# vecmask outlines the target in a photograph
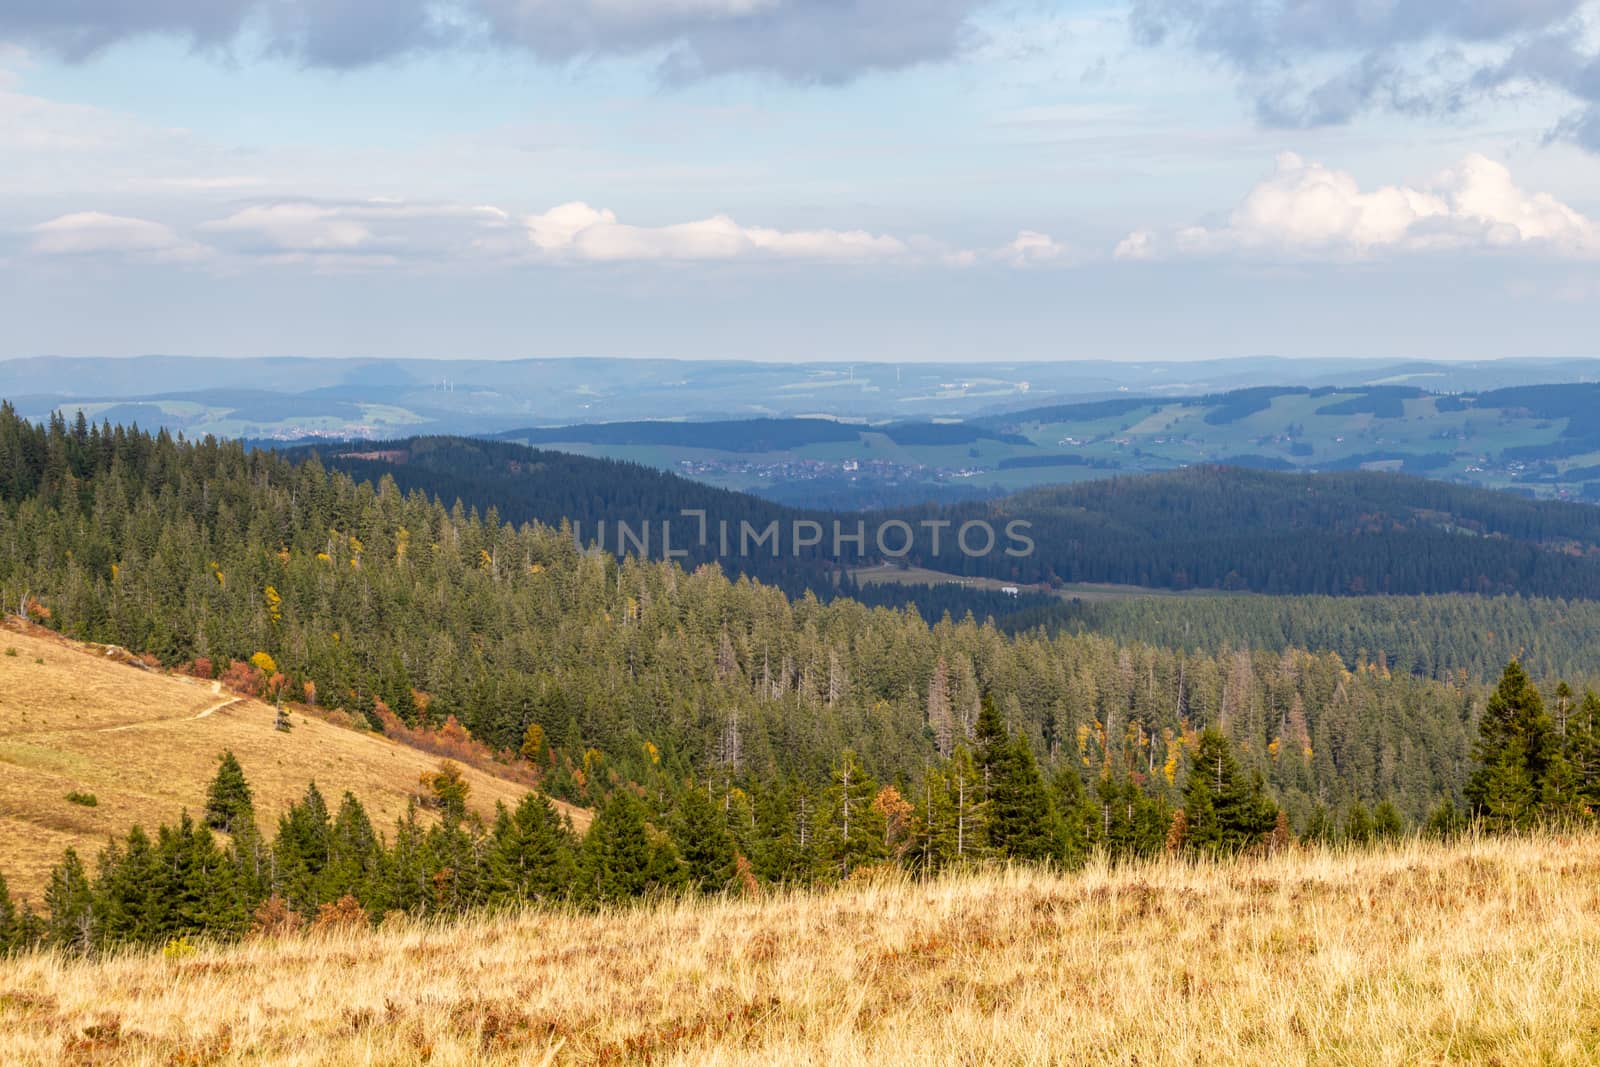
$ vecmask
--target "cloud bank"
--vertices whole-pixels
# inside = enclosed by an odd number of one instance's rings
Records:
[[[1364,191],[1354,176],[1287,153],[1279,157],[1274,172],[1254,187],[1221,225],[1184,227],[1170,232],[1138,230],[1120,243],[1114,255],[1126,261],[1234,254],[1256,257],[1296,259],[1363,259],[1383,254],[1425,251],[1519,249],[1576,259],[1600,258],[1600,225],[1548,194],[1527,192],[1517,186],[1505,165],[1473,154],[1420,187],[1393,185]]]
[[[1136,39],[1147,45],[1175,44],[1232,67],[1260,122],[1275,127],[1309,127],[1343,124],[1371,111],[1436,115],[1460,112],[1487,98],[1522,86],[1557,92],[1572,99],[1577,107],[1551,134],[1600,153],[1600,53],[1587,20],[1595,6],[1585,0],[1134,0],[1129,19]]]
[[[72,59],[85,58],[124,40],[151,35],[178,37],[203,48],[229,48],[245,40],[264,41],[267,51],[314,67],[357,68],[408,55],[453,48],[489,46],[519,50],[551,63],[604,55],[662,55],[662,72],[668,79],[685,80],[733,72],[763,72],[800,82],[843,83],[869,71],[899,69],[952,56],[975,35],[970,18],[987,0],[137,0],[9,0],[0,7],[0,39],[33,45]]]
[[[924,237],[900,237],[858,229],[789,229],[744,225],[726,215],[650,226],[621,220],[615,211],[576,200],[538,213],[517,215],[496,207],[380,200],[342,202],[290,199],[242,204],[225,216],[198,223],[189,237],[163,222],[88,212],[65,215],[32,228],[31,251],[39,255],[141,255],[175,261],[222,257],[357,267],[544,264],[555,265],[655,263],[780,262],[826,265],[875,264],[962,267],[986,263],[1016,267],[1069,264],[1068,249],[1047,234],[1024,230],[1011,242],[993,249],[954,249]]]

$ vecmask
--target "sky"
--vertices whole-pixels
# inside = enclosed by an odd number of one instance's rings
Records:
[[[1252,355],[1468,358],[1600,355],[1600,0],[1131,0],[1109,3],[954,0],[141,0],[4,0],[0,31],[0,356],[134,354],[487,357],[622,356],[781,359],[1182,359]]]

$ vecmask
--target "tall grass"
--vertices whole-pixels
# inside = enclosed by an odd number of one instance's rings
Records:
[[[1164,861],[1060,875],[1024,869],[978,872],[923,884],[895,877],[864,879],[825,892],[665,903],[619,912],[538,911],[448,927],[413,924],[88,961],[43,954],[0,963],[0,1063],[535,1064],[1184,1064],[1596,1064],[1600,1049],[1600,836],[1570,835],[1438,845],[1414,842],[1369,852],[1308,851],[1220,866]]]

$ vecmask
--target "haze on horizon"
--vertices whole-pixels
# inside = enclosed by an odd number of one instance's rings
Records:
[[[0,11],[0,356],[141,354],[467,357],[646,356],[788,360],[1196,359],[1251,355],[1464,359],[1593,355],[1600,301],[1600,3],[1584,0],[1235,5],[1222,0],[994,3],[978,0],[571,0],[391,0],[179,0],[154,6],[21,0]]]

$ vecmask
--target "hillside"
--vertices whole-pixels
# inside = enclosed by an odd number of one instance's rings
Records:
[[[939,423],[906,419],[891,409],[851,423],[814,418],[737,421],[595,423],[511,431],[501,437],[558,450],[641,463],[787,503],[827,504],[847,509],[994,496],[1038,486],[1215,464],[1265,470],[1319,472],[1363,470],[1406,473],[1540,497],[1600,501],[1600,440],[1587,413],[1600,408],[1600,384],[1577,382],[1563,385],[1529,385],[1465,393],[1435,393],[1411,385],[1265,386],[1197,396],[1122,395]]]
[[[1586,505],[1543,501],[1408,476],[1368,472],[1303,474],[1195,466],[1185,470],[1029,491],[1000,501],[918,512],[912,518],[941,517],[954,522],[1028,520],[1038,550],[1026,558],[966,558],[947,543],[942,557],[915,560],[935,570],[1031,582],[1102,582],[1162,588],[1226,589],[1285,595],[1477,593],[1593,599],[1600,596],[1600,509]]]
[[[232,750],[250,776],[262,825],[270,828],[313,779],[335,799],[347,789],[362,797],[379,829],[387,831],[419,790],[418,775],[437,767],[439,758],[371,732],[335,725],[308,713],[293,714],[291,731],[275,730],[275,709],[259,701],[238,699],[211,683],[135,668],[96,649],[80,647],[48,633],[21,633],[13,625],[0,630],[0,868],[18,894],[36,897],[48,873],[69,846],[92,858],[111,835],[122,835],[136,822],[152,830],[184,809],[198,816],[220,752]],[[467,767],[471,806],[488,818],[499,800],[513,807],[528,787]],[[88,808],[65,799],[70,792],[93,794],[98,805]],[[587,812],[567,807],[576,824],[587,824]]]
[[[1024,559],[996,551],[981,559],[965,558],[948,535],[939,556],[925,537],[905,561],[938,572],[1026,583],[1105,583],[1161,589],[1217,589],[1291,595],[1478,593],[1589,599],[1600,597],[1600,510],[1589,505],[1537,500],[1422,478],[1362,470],[1305,475],[1225,467],[1194,468],[1036,489],[995,500],[870,512],[866,522],[912,521],[1029,521],[1037,550]],[[804,517],[852,528],[859,517],[815,510],[796,511],[633,464],[460,438],[416,438],[329,450],[321,462],[365,481],[392,478],[401,489],[462,502],[510,522],[572,520],[592,536],[600,520],[612,524],[606,547],[618,549],[617,520],[656,530],[651,552],[659,559],[661,524],[674,522],[685,567],[712,561],[797,594],[809,589],[827,597],[837,588],[827,552],[720,554],[713,538],[701,546],[682,511],[702,508],[713,522],[764,524]],[[961,601],[940,601],[938,607],[983,612],[1005,607],[972,591]],[[866,561],[846,552],[846,565],[872,561],[870,538]],[[291,449],[289,459],[304,459],[311,452]],[[909,584],[899,590],[909,602],[916,595]]]
[[[9,961],[0,1003],[0,1058],[9,1064],[200,1062],[354,1062],[476,1064],[1052,1063],[1239,1066],[1310,1062],[1588,1065],[1600,1054],[1600,1020],[1594,1008],[1600,840],[1588,835],[1419,845],[1352,854],[1313,851],[1218,866],[1167,861],[1060,876],[1033,870],[970,874],[931,882],[865,879],[828,892],[670,903],[619,912],[540,911],[445,928],[411,923],[202,949],[188,957],[136,952],[94,962],[41,954]]]
[[[206,658],[215,667],[269,652],[291,686],[314,685],[320,703],[380,724],[379,701],[405,722],[437,724],[450,714],[488,746],[519,751],[536,725],[549,761],[549,792],[587,808],[627,783],[733,783],[767,817],[749,855],[768,849],[775,879],[821,861],[781,843],[788,810],[814,810],[848,755],[884,782],[915,781],[973,731],[987,694],[1074,810],[1088,769],[1101,767],[1151,801],[1138,848],[1157,847],[1166,833],[1153,825],[1179,795],[1177,769],[1198,728],[1224,720],[1298,828],[1324,808],[1393,801],[1407,819],[1420,823],[1441,800],[1460,800],[1472,724],[1484,693],[1464,678],[1428,683],[1308,650],[1219,650],[1200,658],[1150,646],[1027,634],[1011,637],[976,620],[937,621],[839,599],[798,598],[721,573],[581,552],[568,534],[541,525],[509,528],[383,484],[363,486],[323,467],[233,445],[25,424],[0,420],[0,450],[21,459],[0,469],[0,605],[17,605],[72,638],[120,644],[175,667]]]
[[[1174,398],[1269,385],[1318,386],[1400,382],[1444,393],[1595,379],[1600,370],[1596,360],[1503,360],[1472,363],[1380,360],[1255,358],[1168,362],[1056,361],[1037,363],[802,363],[627,359],[527,359],[217,358],[154,356],[134,358],[28,358],[0,360],[0,392],[41,422],[57,409],[70,419],[80,407],[97,420],[118,409],[144,427],[188,434],[272,438],[391,436],[408,432],[482,434],[522,427],[669,418],[707,420],[821,415],[879,420],[964,417],[1128,394]]]

